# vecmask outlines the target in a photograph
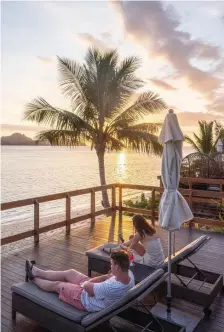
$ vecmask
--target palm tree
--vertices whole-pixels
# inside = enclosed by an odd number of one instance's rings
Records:
[[[98,159],[101,185],[106,185],[104,159],[105,151],[120,150],[124,148],[129,148],[136,151],[141,151],[158,155],[161,153],[162,149],[155,135],[158,129],[158,124],[144,123],[140,123],[144,116],[161,110],[165,108],[165,104],[161,98],[152,92],[146,92],[137,95],[139,89],[143,87],[143,81],[136,76],[136,71],[139,67],[139,59],[136,57],[129,57],[119,62],[117,51],[115,50],[102,54],[96,49],[90,48],[86,54],[84,63],[80,64],[66,58],[58,58],[58,65],[60,76],[60,84],[63,94],[71,100],[71,110],[66,110],[60,109],[51,105],[41,97],[35,99],[26,105],[24,116],[26,120],[33,121],[39,124],[43,124],[50,127],[50,129],[38,133],[36,137],[38,141],[49,141],[51,145],[60,145],[73,146],[83,143],[89,143],[96,152]],[[104,207],[109,207],[109,202],[107,192],[103,190],[102,194]],[[137,97],[133,100],[134,92]]]
[[[185,140],[198,152],[205,154],[209,154],[215,152],[216,150],[216,146],[219,139],[221,139],[224,143],[224,130],[223,126],[215,121],[208,122],[204,121],[198,121],[199,127],[199,135],[193,133],[194,140],[193,138],[192,140],[189,136],[185,136]]]

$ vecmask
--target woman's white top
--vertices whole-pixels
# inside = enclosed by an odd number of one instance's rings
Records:
[[[160,238],[156,237],[157,238],[150,237],[152,236],[145,235],[145,237],[141,240],[141,244],[144,246],[145,252],[144,256],[142,256],[138,255],[135,251],[133,253],[134,257],[134,261],[138,263],[143,264],[150,266],[157,267],[164,263],[164,258],[165,260],[163,249],[161,243]]]

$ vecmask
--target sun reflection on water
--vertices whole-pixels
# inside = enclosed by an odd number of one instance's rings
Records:
[[[120,152],[117,157],[117,163],[116,172],[119,178],[123,179],[127,176],[126,172],[127,174],[126,160],[126,156],[125,152]]]

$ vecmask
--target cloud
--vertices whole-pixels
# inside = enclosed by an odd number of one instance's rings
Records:
[[[21,125],[5,124],[1,124],[1,129],[2,131],[6,131],[19,132],[23,131],[32,132],[36,132],[47,129],[45,128],[47,127],[39,126],[25,125]]]
[[[48,63],[52,63],[53,61],[54,60],[50,57],[42,56],[37,56],[37,59],[41,61],[41,62]]]
[[[150,57],[161,58],[172,66],[180,77],[185,78],[189,83],[191,89],[198,91],[211,100],[214,98],[214,91],[220,87],[221,83],[221,79],[217,77],[213,74],[202,70],[192,64],[192,60],[196,63],[201,60],[209,60],[215,62],[221,61],[221,51],[218,46],[205,43],[200,40],[194,40],[190,33],[181,30],[181,23],[174,12],[173,7],[167,6],[161,2],[157,1],[116,1],[111,3],[120,16],[123,22],[125,31],[134,41],[143,45],[148,52]]]
[[[207,104],[207,109],[209,112],[209,110],[217,113],[218,114],[222,114],[220,115],[224,116],[224,92],[223,90],[223,94],[218,96],[217,97],[213,103],[208,105]]]
[[[164,81],[159,79],[154,78],[149,80],[155,85],[165,90],[176,90],[176,88]]]
[[[100,50],[102,52],[104,52],[110,50],[110,48],[106,43],[99,39],[95,37],[88,33],[78,33],[77,35],[79,39],[85,43],[90,46],[94,46]],[[107,36],[102,38],[106,39],[109,37]]]
[[[198,121],[215,121],[220,122],[224,124],[224,114],[219,116],[215,116],[211,114],[207,113],[197,112],[179,112],[181,113],[177,113],[178,120],[181,126],[185,127],[190,126],[196,126],[198,125]]]

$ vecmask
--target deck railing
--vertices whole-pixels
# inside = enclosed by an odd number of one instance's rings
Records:
[[[24,206],[33,205],[34,225],[33,229],[28,231],[6,237],[1,239],[1,245],[4,245],[34,236],[34,243],[39,243],[39,235],[43,233],[63,227],[65,226],[66,234],[70,235],[71,225],[84,220],[91,219],[91,223],[95,223],[95,217],[105,214],[108,215],[116,214],[117,210],[119,213],[119,220],[122,220],[122,212],[129,212],[150,215],[153,223],[158,216],[158,213],[156,209],[156,195],[159,194],[161,195],[164,189],[161,187],[130,184],[113,183],[108,185],[75,190],[73,191],[26,199],[1,204],[1,210],[3,211]],[[63,199],[65,200],[65,220],[45,226],[40,227],[40,203]],[[179,190],[188,202],[189,206],[192,207],[193,202],[201,202],[209,204],[214,204],[214,202],[224,202],[224,191],[217,192],[188,189],[179,189]],[[127,189],[138,189],[136,190],[151,192],[151,210],[123,206],[123,190]],[[85,195],[90,193],[90,213],[71,218],[71,197],[82,195]],[[96,204],[95,196],[96,192],[104,191],[105,190],[111,190],[111,207],[106,208],[96,211]],[[213,226],[219,226],[224,227],[224,222],[218,219],[198,218],[195,217],[189,224],[193,222],[204,225]],[[220,179],[217,183],[224,184],[224,180]],[[118,203],[116,198],[117,194],[116,193],[118,189]]]

